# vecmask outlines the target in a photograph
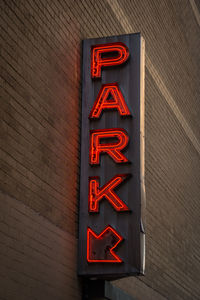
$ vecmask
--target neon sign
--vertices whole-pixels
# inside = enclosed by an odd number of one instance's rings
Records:
[[[144,89],[144,44],[140,34],[132,34],[115,37],[85,40],[83,44],[83,69],[82,102],[81,161],[79,215],[79,253],[78,274],[84,276],[108,278],[140,274],[144,273],[144,242],[143,221],[144,199],[144,101],[143,93]]]
[[[90,131],[90,164],[99,164],[100,162],[100,154],[102,153],[106,153],[117,163],[123,163],[128,162],[128,159],[122,154],[121,150],[122,150],[127,146],[129,139],[127,132],[123,129],[115,128],[116,129],[111,128],[113,129],[94,130]],[[105,143],[101,143],[102,139],[106,140],[113,139],[118,140],[115,142]]]
[[[92,109],[89,116],[90,119],[98,118],[100,117],[103,110],[108,109],[117,109],[119,112],[121,116],[130,116],[131,114],[129,110],[122,94],[117,83],[114,83],[110,84],[106,84],[102,85],[102,86],[96,100]],[[110,94],[113,97],[109,98]]]
[[[95,232],[90,228],[87,229],[87,261],[91,263],[121,263],[122,261],[120,257],[115,254],[114,250],[117,246],[123,239],[111,226],[107,226],[99,235],[95,234]],[[101,248],[106,251],[104,251],[95,252],[92,250],[96,248]],[[110,247],[107,247],[109,243]]]
[[[115,176],[110,180],[102,187],[100,189],[99,184],[99,177],[90,177],[89,180],[89,195],[88,199],[89,203],[89,212],[99,212],[99,202],[104,198],[106,198],[114,208],[117,211],[128,211],[129,209],[127,206],[119,197],[114,191],[115,188],[119,185],[127,178],[131,175],[129,174],[119,174]]]
[[[91,75],[94,79],[95,78],[101,77],[101,68],[103,67],[116,66],[122,64],[128,59],[129,55],[129,51],[125,44],[117,42],[115,43],[101,44],[92,46],[91,57]],[[107,55],[105,54],[115,54],[110,57],[103,57],[103,55]]]

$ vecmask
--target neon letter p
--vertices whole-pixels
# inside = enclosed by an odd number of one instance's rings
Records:
[[[129,51],[126,45],[120,42],[115,42],[117,43],[100,44],[92,46],[91,53],[91,74],[92,78],[100,78],[101,76],[101,68],[104,67],[114,66],[122,64],[128,59],[129,55]]]

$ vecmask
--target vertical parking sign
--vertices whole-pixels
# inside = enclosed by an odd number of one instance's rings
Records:
[[[139,33],[95,39],[83,40],[82,85],[81,148],[79,220],[78,275],[100,278],[119,278],[124,276],[144,274],[145,247],[144,230],[144,213],[145,199],[144,176],[144,41]]]

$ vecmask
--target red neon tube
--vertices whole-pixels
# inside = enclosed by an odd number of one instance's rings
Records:
[[[100,78],[101,76],[101,71],[102,67],[116,66],[122,64],[128,59],[129,55],[129,51],[126,45],[120,42],[119,42],[114,43],[100,44],[92,46],[91,51],[91,74],[92,78]],[[110,56],[106,57],[105,55],[111,54],[112,55],[113,54],[116,53],[114,56]]]
[[[110,110],[117,109],[121,116],[130,116],[131,114],[126,103],[117,83],[109,83],[111,84],[106,84],[102,85],[96,100],[90,113],[89,118],[91,119],[100,118],[101,114],[103,110]],[[111,100],[109,97],[111,94]]]
[[[122,201],[114,191],[114,189],[122,183],[126,178],[130,177],[130,174],[119,174],[115,176],[100,188],[99,185],[99,177],[90,177],[89,180],[89,191],[88,196],[89,212],[99,212],[99,202],[105,198],[106,198],[116,211],[129,211],[129,209],[127,205]]]
[[[90,228],[88,226],[87,231],[87,261],[90,263],[121,263],[122,259],[114,252],[114,250],[117,246],[123,239],[123,238],[115,229],[110,226],[108,226],[98,235]]]
[[[120,152],[127,146],[129,139],[127,132],[123,129],[119,128],[112,128],[114,129],[109,129],[91,130],[90,133],[90,164],[92,165],[99,164],[100,162],[100,154],[105,153],[106,153],[117,163],[124,163],[128,162],[128,159]],[[114,138],[118,140],[117,142],[107,143],[101,143],[102,138],[103,139],[111,139]]]

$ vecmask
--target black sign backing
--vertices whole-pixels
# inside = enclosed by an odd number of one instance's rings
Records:
[[[144,41],[139,33],[95,39],[83,40],[82,75],[82,113],[81,136],[81,157],[80,180],[79,226],[78,274],[89,277],[112,278],[118,278],[123,276],[144,274],[144,235],[143,222],[145,194],[144,189]],[[95,45],[111,45],[116,43],[125,45],[129,52],[129,57],[124,59],[124,63],[108,66],[100,66],[101,76],[92,78],[91,60],[92,50]],[[118,90],[113,90],[115,92],[119,90],[127,106],[130,115],[121,115],[118,109],[102,109],[100,116],[96,118],[89,118],[95,102],[98,98],[101,104],[101,97],[102,85],[114,84]],[[126,138],[127,134],[129,140],[126,146],[120,151],[129,162],[116,162],[108,152],[99,152],[99,163],[90,163],[96,157],[90,148],[93,144],[93,151],[97,150],[95,141],[101,145],[120,143],[120,136]],[[114,50],[107,53],[99,52],[94,55],[94,59],[108,60],[114,58],[118,59],[121,54]],[[100,134],[109,128],[111,133],[115,130],[115,136],[102,135],[101,139],[94,135],[94,140],[92,140],[92,133]],[[115,205],[111,202],[113,194],[122,200],[121,207],[119,202]],[[97,199],[100,194],[104,195],[98,202],[89,204],[90,199]],[[107,104],[113,103],[113,94],[107,95]],[[110,191],[106,186],[109,181]],[[115,180],[119,181],[114,188]],[[105,97],[106,90],[103,91]]]

